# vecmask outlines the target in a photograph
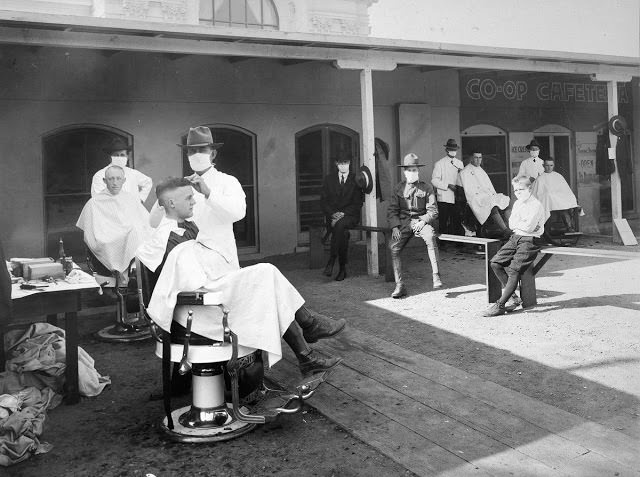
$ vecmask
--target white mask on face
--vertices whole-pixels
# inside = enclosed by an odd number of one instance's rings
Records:
[[[413,183],[418,181],[419,177],[419,172],[417,171],[404,171],[404,173],[407,183]]]
[[[188,156],[189,162],[191,169],[195,172],[200,172],[205,170],[211,167],[211,155],[208,153],[196,153]]]
[[[539,156],[539,151],[537,150],[531,150],[530,152],[530,156],[533,158],[538,158]]]
[[[450,157],[456,157],[457,153],[457,151],[453,150],[455,151],[447,151],[447,155]]]
[[[349,165],[348,163],[346,164],[339,164],[337,165],[338,169],[341,174],[348,173],[349,171]]]
[[[111,164],[117,166],[124,168],[127,164],[128,158],[127,156],[111,156]]]
[[[531,189],[525,189],[527,190],[523,190],[515,191],[515,195],[518,200],[526,201],[531,195]]]

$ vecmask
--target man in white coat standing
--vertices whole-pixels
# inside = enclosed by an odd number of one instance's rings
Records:
[[[481,226],[490,218],[500,230],[501,236],[508,237],[511,233],[502,216],[500,211],[506,209],[510,202],[509,197],[501,193],[497,193],[488,175],[481,166],[482,160],[482,153],[478,152],[474,152],[469,163],[460,173],[458,177],[459,183],[463,188],[468,204]]]
[[[138,197],[142,203],[147,199],[152,187],[152,179],[141,172],[127,166],[129,159],[129,154],[131,147],[120,138],[116,138],[104,151],[110,156],[110,163],[105,167],[97,171],[92,178],[91,194],[92,198],[107,188],[104,182],[106,170],[113,165],[120,167],[124,170],[125,180],[123,187],[123,191]]]
[[[534,139],[532,139],[529,144],[524,147],[530,152],[530,157],[521,162],[518,173],[518,176],[524,176],[529,177],[532,183],[544,172],[542,160],[538,157],[541,149],[540,144]]]
[[[435,163],[431,182],[436,191],[438,211],[439,233],[462,235],[463,231],[461,224],[461,215],[456,208],[455,199],[455,193],[458,173],[463,169],[463,164],[461,160],[456,157],[459,147],[454,139],[448,139],[445,148],[447,155]]]

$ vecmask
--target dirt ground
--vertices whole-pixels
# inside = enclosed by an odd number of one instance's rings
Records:
[[[296,285],[313,309],[346,318],[352,327],[456,367],[578,415],[606,424],[636,438],[640,437],[638,394],[633,378],[640,352],[636,341],[640,291],[602,298],[592,276],[606,270],[611,281],[630,274],[628,262],[622,262],[619,268],[604,265],[602,260],[584,258],[580,265],[560,259],[546,265],[540,303],[536,310],[513,313],[508,320],[479,320],[479,313],[486,305],[479,287],[465,288],[465,283],[482,283],[482,259],[469,250],[451,247],[443,253],[443,277],[451,290],[431,294],[425,259],[413,248],[406,252],[418,257],[407,270],[411,296],[403,300],[389,300],[392,284],[366,277],[363,246],[353,246],[349,278],[340,284],[320,276],[320,270],[308,270],[306,253],[268,258]],[[310,408],[300,414],[284,417],[234,441],[208,445],[175,444],[164,440],[157,426],[162,415],[162,402],[148,402],[149,392],[160,387],[160,361],[153,355],[153,343],[109,344],[96,341],[91,334],[111,322],[110,313],[90,313],[80,319],[81,344],[95,360],[98,371],[111,377],[113,383],[97,398],[85,398],[76,406],[60,406],[49,413],[42,439],[54,445],[53,450],[10,468],[7,475],[28,477],[77,475],[82,476],[236,476],[291,475],[314,476],[391,476],[414,475],[403,467],[352,436],[348,432]],[[572,290],[558,291],[554,281],[569,264],[576,270]],[[558,326],[557,317],[563,314],[602,322],[601,329],[575,321],[571,326]],[[596,357],[602,362],[617,360],[628,367],[604,368],[601,377],[591,364]],[[585,239],[581,246],[615,248],[605,239]],[[602,299],[612,314],[602,316]],[[563,293],[567,299],[553,306]],[[583,275],[586,285],[576,287]],[[638,247],[625,247],[626,251],[638,251]],[[625,313],[634,318],[622,320]],[[593,385],[598,380],[608,385]],[[616,309],[624,312],[616,318]]]

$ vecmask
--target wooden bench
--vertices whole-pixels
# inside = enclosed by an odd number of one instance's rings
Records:
[[[520,290],[523,303],[523,307],[529,307],[537,304],[537,293],[535,277],[542,267],[551,259],[553,255],[564,255],[603,258],[628,260],[629,259],[640,259],[640,253],[631,252],[625,251],[593,249],[573,247],[557,247],[550,246],[546,247],[542,247],[540,251],[541,256],[535,264],[527,269],[520,279]]]
[[[446,234],[442,234],[438,237],[440,241],[446,241],[479,245],[484,248],[485,262],[485,282],[487,286],[487,296],[489,303],[494,302],[501,296],[501,284],[491,269],[490,264],[490,260],[497,252],[501,245],[501,241],[496,239],[490,239]],[[317,226],[310,228],[310,269],[323,267],[326,262],[326,258],[324,254],[324,245],[322,241],[322,227]],[[394,282],[393,270],[391,264],[391,252],[388,246],[391,240],[392,229],[385,227],[375,227],[363,225],[356,225],[348,230],[354,230],[365,231],[368,237],[370,233],[374,232],[383,233],[385,237],[385,259],[384,263],[385,279],[388,282]]]

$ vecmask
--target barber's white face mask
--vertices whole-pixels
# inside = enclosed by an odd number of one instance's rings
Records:
[[[128,158],[127,156],[111,156],[111,164],[117,166],[124,168],[127,164]]]
[[[211,159],[211,155],[208,153],[196,153],[188,156],[189,162],[191,169],[195,172],[200,172],[205,170],[212,166]]]
[[[530,156],[533,158],[538,158],[539,156],[539,151],[537,150],[531,150],[530,152]]]
[[[419,172],[417,171],[404,171],[404,173],[407,183],[413,183],[418,181],[419,177]]]
[[[453,158],[456,157],[457,153],[458,152],[454,150],[452,151],[447,151],[448,156]]]
[[[349,172],[349,165],[348,163],[346,164],[339,164],[337,165],[338,169],[341,174],[344,174]]]

